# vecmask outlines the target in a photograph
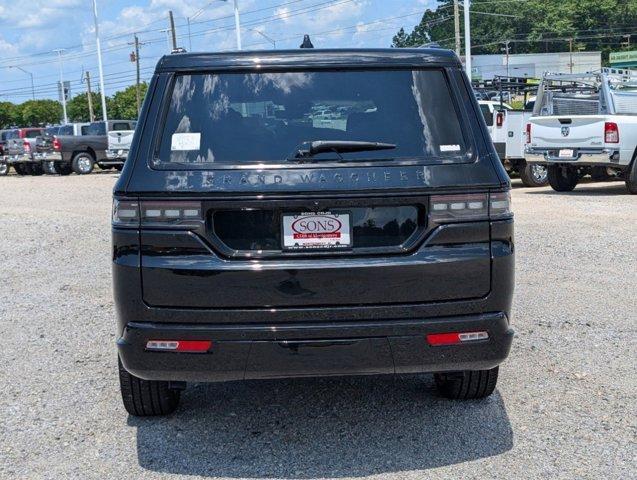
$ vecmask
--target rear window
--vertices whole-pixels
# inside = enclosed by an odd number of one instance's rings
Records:
[[[67,125],[59,127],[59,131],[57,133],[60,135],[73,135],[73,126],[71,125]]]
[[[131,127],[129,123],[123,122],[117,122],[113,123],[111,131],[118,131],[131,130]]]
[[[96,123],[91,123],[86,129],[82,128],[82,135],[106,135],[106,128],[104,122],[94,122]]]
[[[170,168],[223,168],[227,166],[246,164],[281,164],[289,161],[306,142],[323,140],[384,142],[397,145],[394,149],[356,152],[327,152],[315,154],[314,159],[327,161],[422,160],[429,162],[466,162],[469,157],[458,114],[444,70],[424,70],[342,71],[245,74],[201,74],[176,76],[157,143],[154,166]]]
[[[26,130],[24,136],[24,138],[36,138],[36,137],[41,135],[43,131],[44,130],[38,129],[33,129],[29,130]]]

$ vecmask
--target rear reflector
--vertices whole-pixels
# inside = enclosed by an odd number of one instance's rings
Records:
[[[194,353],[198,352],[202,353],[208,351],[212,345],[212,341],[188,340],[149,340],[146,345],[146,350],[159,351],[181,352]]]
[[[433,334],[428,334],[426,337],[428,344],[432,346],[449,345],[465,343],[482,340],[486,340],[490,337],[486,331],[478,331],[476,332],[457,332]]]

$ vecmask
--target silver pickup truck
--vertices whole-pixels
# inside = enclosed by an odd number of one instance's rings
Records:
[[[112,162],[115,167],[119,169],[125,162],[128,155],[135,131],[136,122],[132,122],[133,129],[129,130],[117,130],[109,131],[107,135],[108,139],[108,147],[106,151],[106,157],[108,162]]]
[[[630,193],[637,194],[637,71],[613,71],[603,68],[602,71],[583,74],[545,74],[541,82],[533,114],[527,123],[525,157],[528,163],[548,166],[548,181],[555,191],[572,191],[584,175],[590,175],[595,179],[615,178],[624,180]]]

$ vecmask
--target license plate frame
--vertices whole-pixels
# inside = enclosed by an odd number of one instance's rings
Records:
[[[560,149],[558,152],[558,158],[572,159],[575,158],[575,153],[574,149]]]
[[[281,214],[281,247],[283,251],[347,250],[353,248],[352,221],[351,211],[341,210],[327,210],[318,212],[286,212]],[[306,220],[306,226],[301,225],[302,220]],[[314,223],[308,225],[309,221]]]

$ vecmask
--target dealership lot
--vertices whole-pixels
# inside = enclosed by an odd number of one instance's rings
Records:
[[[511,356],[503,365],[496,395],[479,402],[451,402],[436,397],[431,377],[308,379],[190,386],[183,396],[181,409],[170,418],[129,418],[121,405],[116,369],[114,312],[110,276],[110,196],[117,174],[102,173],[88,176],[7,177],[0,179],[0,259],[0,330],[2,334],[0,381],[5,387],[0,402],[0,478],[161,478],[173,476],[315,478],[319,477],[454,478],[628,478],[634,475],[637,401],[637,380],[634,369],[637,352],[637,197],[628,195],[623,182],[585,184],[564,195],[547,188],[527,189],[514,180],[513,200],[516,217],[517,277],[513,323],[516,335]]]

